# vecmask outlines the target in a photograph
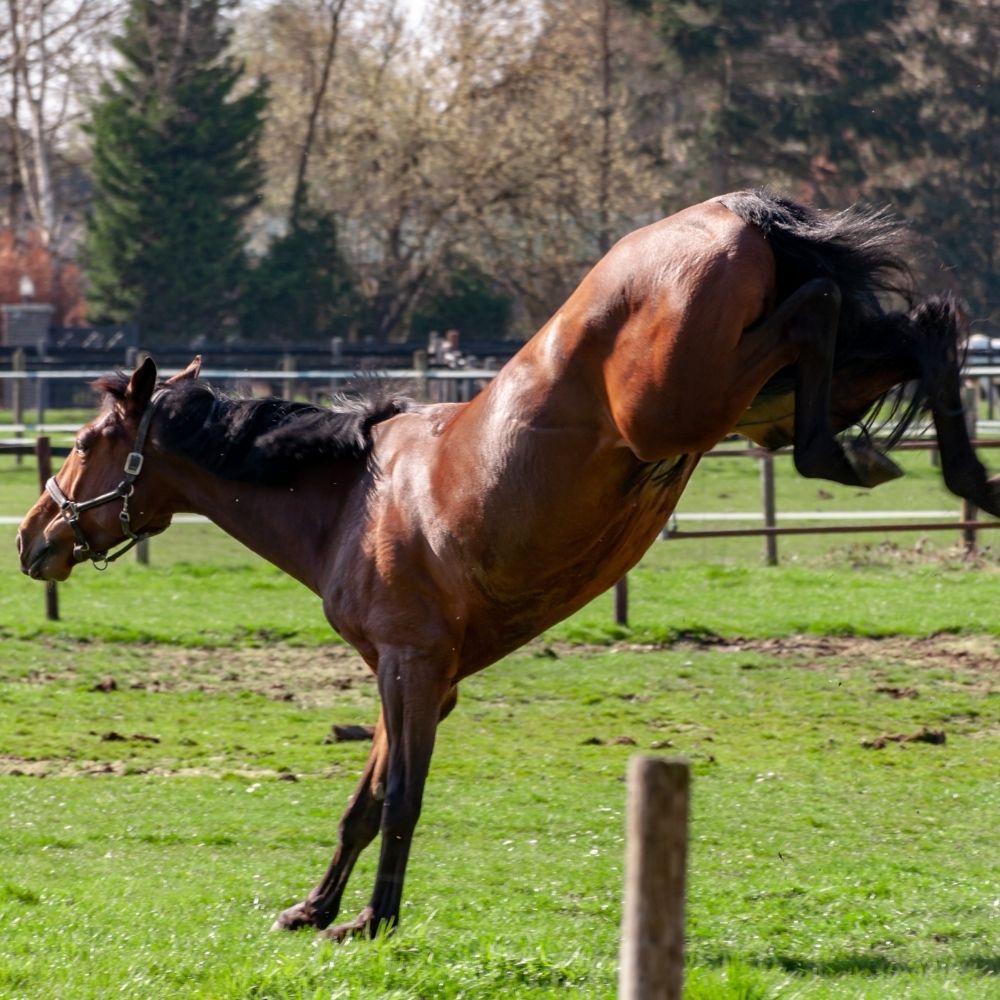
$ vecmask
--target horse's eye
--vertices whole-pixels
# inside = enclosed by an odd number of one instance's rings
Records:
[[[81,456],[85,455],[87,449],[86,442],[82,439],[77,439],[74,445],[75,451]]]

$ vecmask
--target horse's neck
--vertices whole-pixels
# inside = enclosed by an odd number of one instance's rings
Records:
[[[316,592],[320,592],[325,550],[322,540],[328,538],[341,512],[345,495],[350,492],[346,484],[330,483],[329,489],[304,483],[288,486],[268,486],[222,479],[187,463],[177,463],[173,477],[175,486],[182,499],[177,508],[205,516],[233,538]]]

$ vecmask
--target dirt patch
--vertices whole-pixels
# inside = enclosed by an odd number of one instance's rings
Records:
[[[294,701],[309,707],[325,707],[335,704],[345,691],[374,684],[374,677],[360,656],[347,647],[335,646],[306,648],[274,645],[263,648],[226,649],[184,649],[156,646],[150,648],[150,654],[141,676],[127,680],[123,686],[154,691],[197,690],[207,692],[247,690],[281,701]]]
[[[874,682],[881,680],[886,669],[896,665],[937,673],[936,682],[947,685],[950,677],[965,690],[993,691],[1000,682],[1000,641],[994,636],[941,634],[928,637],[892,637],[880,638],[813,636],[795,636],[757,640],[741,639],[710,644],[713,650],[735,654],[753,652],[775,657],[784,663],[808,669],[826,670],[840,662],[853,666],[864,664],[871,665],[871,677]],[[876,691],[890,697],[913,698],[919,694],[915,689],[878,685]]]
[[[375,679],[364,661],[348,646],[297,647],[278,643],[260,648],[184,648],[161,645],[143,646],[140,660],[123,663],[93,685],[93,691],[123,690],[228,692],[248,690],[276,700],[293,701],[307,707],[329,707],[343,700],[344,691],[369,691]],[[754,652],[803,669],[827,670],[838,665],[869,665],[877,693],[896,698],[917,698],[917,690],[879,683],[886,669],[898,665],[939,672],[938,682],[947,683],[950,674],[967,689],[971,686],[993,691],[1000,682],[1000,638],[987,635],[942,634],[928,637],[891,637],[879,638],[801,635],[760,639],[701,637],[658,646],[622,642],[614,645],[588,645],[537,641],[524,647],[520,654],[558,659],[604,655],[610,652],[703,651],[737,655]],[[28,678],[32,683],[48,683],[75,678],[72,665],[62,670],[39,672]],[[61,647],[56,660],[72,661],[71,651]]]
[[[298,647],[276,644],[264,648],[220,649],[183,648],[155,645],[140,647],[108,647],[107,673],[90,690],[108,693],[130,689],[154,692],[251,692],[308,707],[329,708],[360,696],[374,701],[374,677],[359,656],[346,646]],[[993,636],[948,634],[922,638],[895,637],[883,638],[800,636],[754,640],[691,639],[658,647],[622,643],[612,647],[535,642],[522,650],[522,654],[566,659],[606,655],[610,652],[705,651],[738,657],[756,654],[792,667],[817,671],[866,670],[875,696],[888,699],[919,698],[921,685],[902,687],[892,675],[893,667],[905,666],[926,672],[936,686],[953,686],[967,692],[988,693],[1000,690],[1000,640]],[[219,773],[216,767],[137,768],[135,762],[56,759],[39,760],[0,754],[0,774],[42,777],[61,774],[112,775],[138,772],[165,775]],[[50,661],[61,666],[32,675],[30,683],[48,683],[81,679],[72,666],[73,650],[62,641]],[[150,743],[157,737],[141,732],[107,730],[91,734],[103,744]],[[225,771],[256,780],[291,780],[288,775],[266,769],[236,769],[226,766]],[[914,734],[881,734],[885,742],[911,742]],[[979,737],[996,735],[996,726],[978,730]]]
[[[92,685],[91,690],[102,693],[131,689],[158,692],[199,691],[208,693],[250,691],[278,701],[293,701],[307,707],[329,707],[343,699],[344,692],[364,689],[374,684],[374,677],[360,656],[346,646],[298,647],[277,644],[260,648],[193,648],[152,645],[141,648],[141,658],[123,658],[113,671]],[[28,677],[30,683],[44,684],[75,679],[77,675],[67,650],[59,649],[67,664],[64,670],[38,672]],[[122,647],[130,653],[137,647]]]

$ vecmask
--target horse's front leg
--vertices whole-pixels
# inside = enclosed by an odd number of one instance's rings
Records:
[[[358,934],[373,936],[381,929],[391,931],[398,925],[404,879],[414,830],[420,814],[424,787],[432,755],[438,722],[450,711],[456,701],[456,692],[448,677],[450,670],[442,669],[440,660],[400,651],[379,657],[378,680],[388,746],[388,761],[384,802],[381,813],[381,849],[374,890],[369,902],[354,920],[326,930],[323,935],[339,940]]]
[[[870,488],[903,475],[898,466],[887,457],[863,441],[850,442],[846,446],[835,437],[831,416],[831,386],[841,300],[839,288],[829,279],[816,279],[799,288],[764,323],[784,328],[784,336],[789,337],[797,353],[795,368],[794,459],[797,471],[805,477],[821,478],[851,486]]]
[[[305,927],[324,929],[334,920],[339,910],[342,895],[357,859],[377,834],[385,795],[385,777],[388,760],[388,747],[383,716],[380,712],[373,743],[366,766],[338,828],[338,844],[328,869],[320,882],[303,901],[283,911],[276,920],[273,929],[293,930]]]
[[[338,844],[330,865],[320,882],[303,901],[283,911],[273,924],[273,930],[295,930],[309,926],[319,930],[327,928],[337,916],[343,894],[356,861],[378,833],[386,792],[385,784],[389,758],[387,737],[383,715],[380,711],[372,748],[366,766],[338,828]],[[439,721],[446,717],[457,702],[457,688],[451,687],[439,711]]]

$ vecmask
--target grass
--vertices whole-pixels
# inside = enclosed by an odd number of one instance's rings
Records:
[[[150,568],[126,561],[101,576],[82,566],[60,591],[63,621],[44,623],[40,587],[20,577],[13,556],[13,527],[0,533],[0,691],[0,847],[8,861],[0,880],[0,998],[274,999],[614,996],[622,880],[624,772],[635,751],[684,756],[695,769],[688,887],[688,1000],[1000,998],[995,817],[1000,814],[997,608],[1000,574],[990,552],[973,562],[926,543],[782,541],[782,566],[762,567],[759,542],[657,543],[631,578],[632,628],[617,629],[607,595],[524,650],[464,683],[459,707],[442,728],[408,879],[400,933],[387,940],[334,947],[307,935],[269,935],[272,917],[314,885],[333,849],[336,821],[364,761],[365,744],[324,742],[332,724],[373,721],[375,688],[324,624],[316,598],[208,527],[183,525],[154,543]],[[695,477],[687,509],[754,509],[757,487],[751,463],[721,460]],[[947,508],[925,456],[905,456],[914,466],[906,496],[878,497],[878,507]],[[38,494],[33,469],[2,460],[0,513],[21,514]],[[827,500],[783,470],[778,489],[790,509],[829,503],[843,510],[869,501],[846,495]],[[367,899],[376,857],[369,851],[355,872],[344,913],[350,917]],[[890,742],[881,750],[862,745],[880,734],[914,735],[924,727],[945,732],[946,743]]]
[[[269,920],[313,883],[332,850],[335,816],[363,761],[363,744],[322,744],[330,723],[371,717],[370,684],[312,709],[254,692],[247,673],[226,692],[132,689],[126,681],[150,673],[121,643],[88,652],[73,679],[4,683],[0,743],[7,754],[44,757],[49,776],[0,778],[5,821],[0,837],[9,865],[0,887],[0,918],[5,928],[0,995],[24,997],[419,997],[546,997],[569,988],[578,996],[613,996],[622,873],[624,771],[628,755],[656,743],[693,761],[695,771],[689,906],[689,997],[999,997],[994,935],[1000,897],[989,817],[997,815],[995,699],[978,670],[907,663],[898,653],[866,659],[836,655],[818,669],[809,656],[698,648],[519,655],[466,683],[461,707],[443,728],[415,850],[401,932],[390,941],[336,949],[305,936],[266,935]],[[861,739],[886,731],[912,731],[922,726],[946,727],[948,742],[863,749]],[[372,877],[372,856],[355,875],[348,911],[361,906]],[[123,681],[116,692],[90,690],[96,672],[109,671]],[[894,699],[874,689],[887,682],[919,691],[918,699]],[[107,729],[156,736],[159,741],[100,741]],[[121,763],[121,777],[99,769]]]

